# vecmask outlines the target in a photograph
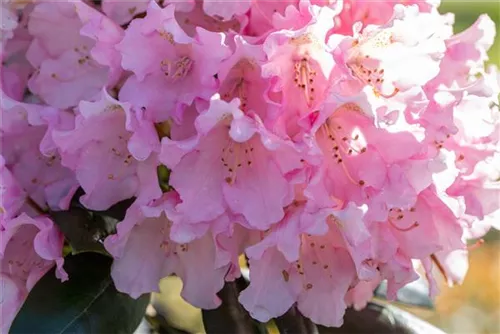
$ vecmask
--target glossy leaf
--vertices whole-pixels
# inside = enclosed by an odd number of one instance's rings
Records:
[[[123,220],[125,216],[127,210],[132,204],[135,200],[135,197],[128,199],[120,202],[114,205],[107,210],[103,211],[92,211],[93,213],[105,218],[110,218],[119,221]]]
[[[107,254],[101,241],[108,235],[114,232],[115,227],[117,220],[106,220],[101,217],[81,208],[72,208],[68,211],[62,211],[52,212],[51,216],[65,237],[71,248],[73,254],[84,252],[97,252]]]
[[[79,188],[76,192],[71,201],[70,208],[81,208],[103,217],[110,217],[120,221],[124,219],[126,211],[132,204],[135,200],[135,197],[130,198],[117,203],[112,206],[107,210],[99,211],[89,210],[83,206],[80,202],[80,198],[84,193],[83,189]]]
[[[309,320],[309,319],[305,317],[297,310],[296,306],[292,306],[285,314],[275,319],[274,321],[278,329],[280,334],[313,334],[318,333],[316,325]]]
[[[217,309],[211,310],[202,310],[203,323],[207,334],[221,334],[225,333],[236,334],[249,334],[253,333],[258,334],[266,334],[267,332],[265,325],[252,319],[248,313],[238,301],[238,293],[244,288],[247,283],[241,278],[233,282],[227,282],[222,290],[217,294],[222,301],[222,303]]]
[[[67,211],[53,211],[49,213],[65,237],[67,242],[71,248],[72,254],[77,254],[83,252],[97,252],[107,254],[102,244],[102,242],[107,236],[116,232],[116,226],[120,221],[124,219],[126,211],[136,198],[133,198],[122,201],[114,205],[107,210],[103,211],[95,211],[89,210],[82,205],[79,200],[84,191],[80,188],[73,197],[71,202],[70,207]]]
[[[149,302],[149,295],[144,295],[136,300],[116,290],[110,276],[111,259],[103,255],[94,253],[84,253],[66,257],[64,268],[68,272],[70,279],[62,284],[55,276],[54,269],[50,271],[34,286],[12,325],[10,333],[35,333],[39,334],[70,333],[133,333],[140,323],[145,314],[145,310]]]

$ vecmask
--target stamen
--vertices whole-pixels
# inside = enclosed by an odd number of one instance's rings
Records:
[[[387,95],[382,93],[378,90],[375,88],[374,87],[374,92],[376,96],[381,96],[385,98],[390,98],[395,96],[399,91],[399,89],[398,88],[394,88],[394,90],[391,94]]]
[[[247,92],[247,84],[243,77],[239,77],[237,78],[232,80],[233,82],[232,86],[230,90],[223,94],[223,98],[228,101],[229,101],[236,97],[240,99],[241,104],[240,105],[240,109],[244,112],[246,108],[248,103]]]
[[[341,141],[338,141],[339,144],[344,153],[351,155],[354,152],[359,154],[364,152],[367,148],[361,148],[359,149],[355,147],[358,146],[359,148],[359,143],[355,142],[359,139],[359,134],[357,134],[353,137],[347,134],[340,125],[335,125],[337,124],[330,120],[331,131],[335,133],[338,137],[342,139]],[[331,135],[333,140],[335,141],[334,135]],[[335,129],[337,130],[332,130]]]
[[[351,156],[355,152],[359,154],[363,152],[363,149],[359,150],[354,147],[351,143],[356,144],[345,133],[342,127],[329,119],[326,123],[321,129],[323,136],[333,142],[334,146],[332,148],[332,155],[338,164],[340,164],[347,178],[352,184],[357,185],[363,186],[366,182],[364,180],[360,180],[356,181],[351,175],[344,161],[344,157],[340,154],[347,156]],[[342,140],[338,141],[334,138],[342,138]],[[359,135],[356,135],[356,141],[359,137]]]
[[[416,221],[411,225],[409,227],[403,228],[399,227],[390,219],[389,218],[389,222],[391,225],[392,226],[399,231],[404,232],[410,231],[411,230],[419,226],[419,223]]]
[[[359,185],[359,181],[357,182],[353,179],[348,170],[345,164],[341,159],[338,160],[340,160],[339,164],[341,164],[342,168],[343,169],[346,176],[351,183],[355,185]]]
[[[247,143],[237,143],[232,140],[228,137],[228,142],[226,146],[222,149],[221,156],[220,160],[223,166],[227,171],[228,175],[224,179],[228,184],[232,184],[236,181],[238,169],[242,168],[246,166],[248,168],[252,166],[254,148]]]
[[[485,242],[484,239],[480,239],[478,240],[473,244],[467,246],[467,250],[470,251],[474,250],[482,246],[484,243]]]
[[[388,211],[390,212],[388,219],[389,224],[394,228],[399,231],[404,232],[410,231],[419,226],[419,222],[418,221],[414,221],[410,226],[406,227],[401,227],[396,224],[395,220],[399,221],[404,220],[405,216],[402,209],[398,208],[392,208]]]
[[[178,60],[174,62],[169,59],[163,59],[160,64],[161,69],[164,73],[166,77],[170,78],[174,82],[187,76],[191,69],[194,63],[188,56],[183,56]]]
[[[174,38],[172,33],[166,31],[162,29],[158,31],[160,36],[166,40],[172,45],[176,44],[175,43]]]
[[[307,105],[311,107],[314,100],[314,94],[315,90],[314,87],[308,87],[314,84],[314,79],[316,75],[316,71],[312,70],[309,64],[308,59],[304,57],[299,61],[294,64],[294,73],[295,71],[294,81],[299,89],[303,90]]]
[[[459,283],[455,281],[449,277],[448,276],[443,266],[434,254],[433,253],[430,257],[432,262],[434,263],[445,280],[450,284],[455,285]]]

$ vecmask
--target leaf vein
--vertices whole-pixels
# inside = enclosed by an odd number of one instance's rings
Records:
[[[59,333],[60,334],[64,333],[64,332],[84,314],[88,311],[88,310],[95,302],[105,291],[110,285],[111,284],[111,280],[107,280],[106,284],[104,284],[103,288],[94,296],[87,306],[68,323]]]

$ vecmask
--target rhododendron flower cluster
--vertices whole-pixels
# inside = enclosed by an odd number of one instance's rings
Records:
[[[498,222],[500,203],[499,109],[500,75],[497,68],[484,65],[495,35],[494,22],[485,14],[459,35],[453,32],[453,15],[439,13],[437,0],[381,1],[344,0],[162,1],[2,0],[1,53],[1,220],[0,231],[2,332],[7,329],[33,286],[53,265],[60,280],[72,279],[62,269],[64,237],[48,213],[67,209],[76,190],[82,188],[81,204],[90,210],[105,210],[125,199],[135,198],[115,232],[102,242],[113,258],[112,276],[117,289],[135,298],[146,292],[157,291],[160,278],[175,274],[183,280],[182,297],[198,308],[211,309],[221,305],[217,294],[225,283],[240,276],[239,256],[247,255],[251,282],[238,299],[251,316],[262,322],[284,314],[293,305],[314,323],[340,327],[346,307],[362,308],[371,299],[374,286],[387,279],[389,298],[395,298],[397,290],[418,278],[416,264],[422,265],[434,295],[437,289],[433,274],[440,271],[450,284],[462,282],[467,269],[468,239],[477,239]],[[158,170],[168,170],[168,184],[158,177]]]

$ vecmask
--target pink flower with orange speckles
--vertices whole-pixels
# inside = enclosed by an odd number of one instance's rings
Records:
[[[378,283],[387,281],[388,297],[395,298],[398,290],[419,277],[413,264],[421,263],[433,297],[438,292],[431,268],[437,268],[449,283],[462,282],[467,268],[467,240],[483,236],[491,226],[498,227],[500,189],[498,163],[500,155],[499,70],[483,66],[495,35],[494,22],[484,14],[468,29],[454,36],[452,17],[438,11],[438,1],[285,0],[281,1],[138,0],[130,2],[105,0],[101,1],[65,1],[3,2],[2,7],[1,47],[0,210],[2,304],[2,331],[7,330],[31,288],[54,265],[60,279],[64,279],[62,245],[72,243],[49,217],[54,210],[70,210],[75,205],[92,215],[129,200],[128,207],[122,209],[116,231],[98,240],[114,260],[110,273],[117,289],[135,298],[156,290],[162,277],[174,274],[184,281],[182,297],[197,307],[212,309],[221,305],[217,292],[240,275],[238,258],[245,254],[250,264],[250,285],[239,293],[239,301],[254,319],[264,322],[284,314],[292,305],[318,325],[341,326],[346,307],[364,308]]]

